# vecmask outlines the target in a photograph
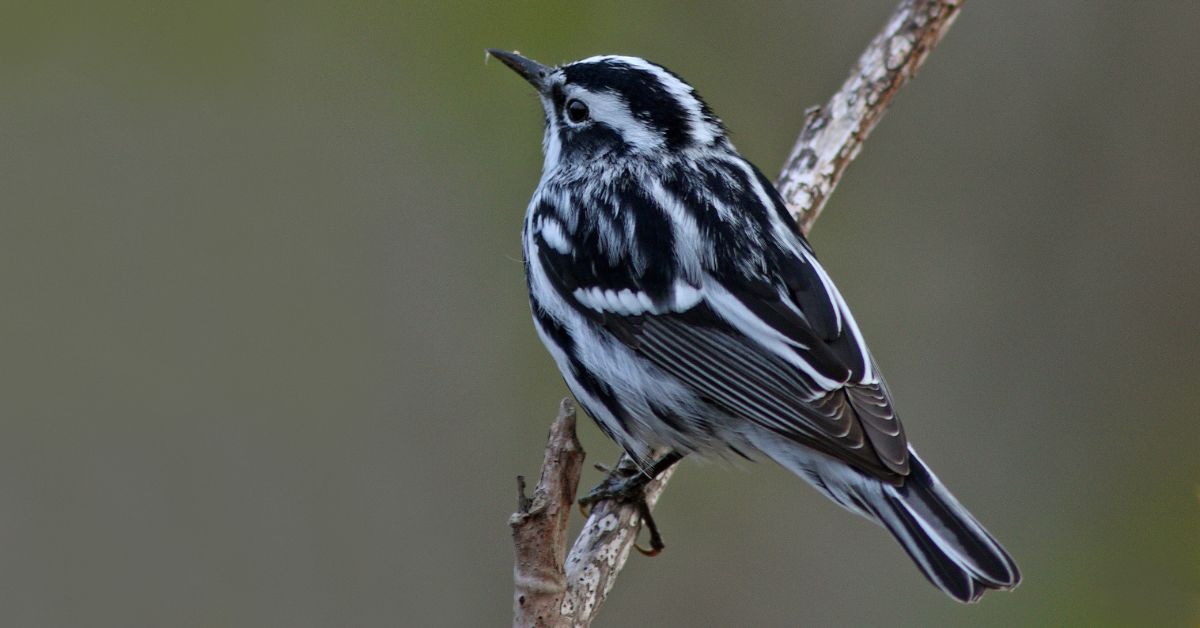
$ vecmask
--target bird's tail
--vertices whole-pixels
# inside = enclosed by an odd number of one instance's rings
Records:
[[[895,486],[863,473],[829,457],[809,451],[801,454],[795,446],[781,447],[780,441],[768,442],[756,438],[759,449],[842,505],[880,524],[892,533],[929,581],[952,597],[962,602],[975,602],[989,589],[1013,589],[1020,581],[1019,571],[1014,561],[1003,548],[950,493],[910,448],[910,472],[901,486]]]
[[[1012,589],[1020,582],[1020,573],[1014,561],[998,542],[954,497],[916,455],[911,454],[910,474],[901,487],[880,483],[879,489],[861,493],[866,508],[874,518],[893,534],[923,573],[935,586],[961,602],[975,602],[989,589]]]

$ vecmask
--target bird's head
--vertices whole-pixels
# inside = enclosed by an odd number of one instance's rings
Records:
[[[643,157],[653,159],[692,149],[728,147],[724,127],[692,87],[666,68],[637,57],[619,56],[597,56],[556,67],[548,67],[514,53],[491,49],[487,52],[518,73],[537,89],[545,111],[546,125],[544,144],[546,170],[607,158]]]

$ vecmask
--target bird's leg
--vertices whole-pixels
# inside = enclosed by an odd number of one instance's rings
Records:
[[[638,510],[644,524],[647,529],[650,536],[650,546],[648,549],[642,547],[635,542],[633,546],[642,554],[648,557],[652,557],[657,555],[666,547],[659,532],[655,521],[652,516],[648,505],[644,498],[637,503]]]
[[[604,500],[614,500],[624,503],[633,503],[643,498],[643,491],[646,485],[680,460],[683,456],[675,452],[669,452],[644,470],[635,466],[619,466],[608,473],[604,480],[578,501],[581,506],[589,506]]]
[[[650,549],[634,545],[640,552],[648,556],[655,556],[665,547],[645,499],[645,486],[684,457],[677,452],[671,451],[664,455],[644,470],[635,466],[619,466],[607,475],[603,481],[578,501],[586,517],[591,506],[602,501],[613,500],[623,503],[636,504],[639,514],[650,535]]]

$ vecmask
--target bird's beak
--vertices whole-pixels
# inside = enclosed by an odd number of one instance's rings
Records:
[[[541,93],[545,92],[547,85],[547,79],[552,69],[515,53],[502,51],[497,49],[486,49],[487,53],[496,58],[523,77]]]

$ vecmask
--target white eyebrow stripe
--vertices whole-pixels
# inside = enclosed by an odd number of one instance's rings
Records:
[[[720,136],[720,128],[705,116],[702,103],[695,93],[695,89],[660,66],[637,57],[614,55],[600,55],[584,59],[576,63],[598,63],[606,61],[613,61],[625,64],[633,68],[652,74],[686,111],[689,119],[689,134],[694,141],[702,145],[710,144]]]
[[[615,129],[625,142],[643,151],[661,150],[664,146],[665,139],[646,122],[634,116],[624,98],[615,93],[590,91],[577,86],[569,86],[564,95],[568,99],[577,98],[586,104],[591,111],[591,118]]]

